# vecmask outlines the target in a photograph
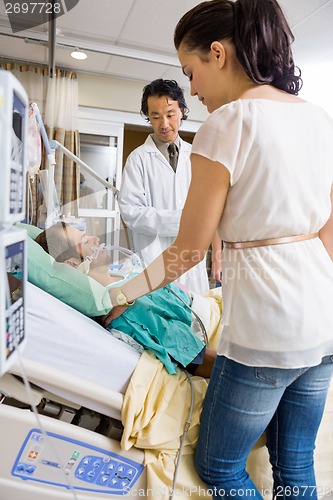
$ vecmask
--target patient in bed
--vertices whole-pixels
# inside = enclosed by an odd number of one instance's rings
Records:
[[[139,299],[129,307],[123,306],[126,310],[120,317],[95,318],[107,328],[113,328],[125,333],[131,337],[145,348],[151,350],[163,363],[170,374],[175,374],[177,365],[182,366],[192,373],[205,377],[209,377],[217,354],[214,350],[206,348],[205,344],[191,331],[192,317],[190,308],[191,302],[189,294],[178,288],[174,283],[151,293]],[[100,241],[98,237],[88,235],[62,222],[58,222],[38,235],[35,241],[58,262],[62,262],[76,268],[82,269],[82,265],[94,252]],[[118,279],[109,274],[110,258],[107,252],[100,251],[95,259],[90,261],[89,275],[104,286],[108,286]]]

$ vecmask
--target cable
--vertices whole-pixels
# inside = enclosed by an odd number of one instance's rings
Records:
[[[194,388],[192,378],[190,374],[183,368],[179,367],[186,375],[190,383],[191,393],[191,403],[189,413],[185,425],[176,461],[171,493],[168,500],[173,500],[176,484],[182,450],[184,445],[186,436],[189,429],[192,417],[194,404]],[[181,297],[168,285],[165,287],[184,304],[191,312],[196,318],[202,331],[204,338],[204,342],[208,348],[209,346],[209,341],[207,332],[205,327],[201,319],[197,313],[187,304],[185,300]]]
[[[165,287],[182,302],[191,312],[194,315],[198,322],[203,334],[204,338],[204,343],[205,343],[208,348],[209,346],[209,341],[207,331],[203,322],[198,314],[192,309],[190,305],[189,305],[168,285]]]
[[[41,423],[38,411],[33,401],[30,384],[27,377],[23,364],[22,360],[21,355],[15,334],[14,333],[13,341],[15,352],[18,362],[21,374],[27,393],[29,401],[29,404],[35,416],[37,422],[37,426],[41,432],[44,438],[48,443],[56,459],[61,466],[61,470],[65,478],[65,482],[68,486],[69,491],[72,493],[74,500],[79,500],[75,490],[69,478],[65,473],[64,468],[61,463],[61,461],[56,450],[51,441],[47,433],[44,429]],[[11,302],[11,296],[9,284],[7,276],[7,272],[4,265],[5,280],[2,281],[7,284],[5,284],[6,305],[6,309],[10,308]]]
[[[61,460],[47,433],[44,429],[40,420],[40,417],[37,409],[33,402],[30,385],[25,371],[20,353],[17,350],[17,357],[20,369],[21,374],[28,396],[30,405],[35,416],[37,422],[37,426],[41,432],[44,438],[49,445],[56,459],[60,465],[60,470],[62,471],[64,478],[69,490],[72,494],[74,500],[79,500],[75,490],[69,478],[66,474],[64,470],[64,466],[62,465]]]
[[[27,210],[28,220],[29,218],[28,224],[31,225],[33,220],[33,212],[34,208],[33,197],[31,186],[31,180],[30,178],[28,179],[27,188],[28,197],[27,204]]]
[[[180,368],[186,375],[189,381],[191,390],[191,401],[190,408],[187,420],[186,420],[184,428],[184,432],[182,436],[181,441],[176,460],[175,470],[174,473],[172,486],[171,493],[168,500],[173,500],[175,490],[176,486],[177,477],[179,469],[182,450],[184,445],[186,436],[189,429],[192,417],[194,405],[194,388],[192,378],[190,374],[184,369],[180,367]]]

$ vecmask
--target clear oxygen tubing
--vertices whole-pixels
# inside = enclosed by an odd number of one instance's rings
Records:
[[[132,251],[124,247],[118,246],[107,245],[103,243],[102,245],[92,247],[92,255],[86,257],[84,261],[78,266],[78,270],[86,274],[90,272],[91,263],[98,258],[101,252],[107,252],[110,259],[113,253],[124,256],[116,262],[109,265],[109,272],[110,276],[114,276],[123,279],[129,279],[135,275],[143,271],[144,267],[142,260]]]

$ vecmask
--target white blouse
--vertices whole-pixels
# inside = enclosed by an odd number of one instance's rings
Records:
[[[319,231],[331,214],[330,193],[333,181],[333,122],[323,110],[313,104],[304,102],[286,103],[263,99],[233,101],[214,111],[200,128],[193,142],[192,152],[221,163],[230,171],[231,181],[225,207],[219,226],[219,235],[224,241],[235,242],[305,234]],[[223,276],[223,336],[218,352],[245,365],[287,368],[297,368],[319,364],[323,356],[333,354],[333,263],[319,238],[295,243],[245,249],[224,249]]]

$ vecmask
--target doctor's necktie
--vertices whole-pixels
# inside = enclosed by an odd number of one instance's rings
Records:
[[[168,149],[169,157],[169,162],[172,167],[174,171],[176,171],[178,159],[178,150],[177,146],[173,143],[169,145],[167,149]]]

